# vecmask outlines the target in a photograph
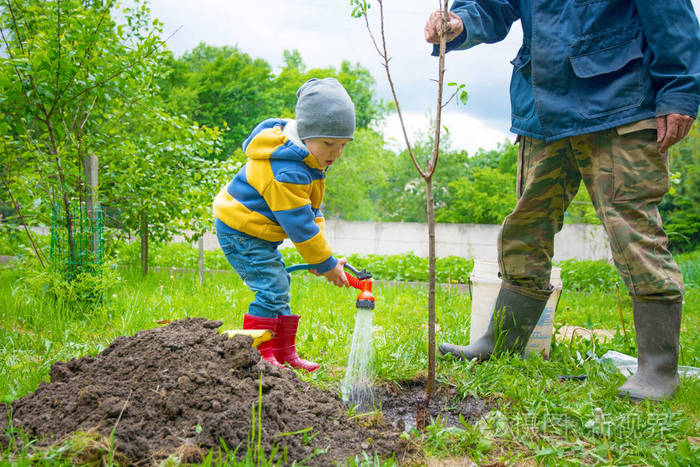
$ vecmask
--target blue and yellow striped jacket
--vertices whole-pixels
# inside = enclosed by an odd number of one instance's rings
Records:
[[[306,262],[313,264],[319,273],[324,273],[336,266],[337,261],[332,255],[332,250],[324,235],[324,220],[321,210],[325,187],[325,172],[315,158],[303,145],[296,134],[294,120],[268,119],[259,124],[242,145],[248,160],[230,183],[221,190],[214,200],[213,207],[217,231],[239,231],[264,240],[275,242],[290,238]]]

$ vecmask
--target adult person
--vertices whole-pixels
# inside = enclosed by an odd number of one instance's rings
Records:
[[[608,235],[615,264],[632,298],[638,350],[638,371],[619,388],[619,395],[637,400],[672,398],[679,384],[677,366],[683,292],[683,277],[669,250],[657,207],[669,185],[667,149],[687,135],[700,106],[700,29],[690,1],[611,0],[455,0],[451,6],[446,31],[447,51],[467,49],[481,43],[493,43],[504,39],[514,21],[521,19],[524,41],[515,59],[510,88],[513,132],[519,136],[517,205],[501,226],[498,243],[499,267],[502,284],[486,335],[467,346],[441,344],[441,353],[481,361],[490,358],[498,341],[498,350],[521,353],[541,314],[553,287],[549,283],[554,234],[562,228],[564,213],[583,180]],[[439,10],[430,16],[425,27],[426,41],[438,45],[443,23]]]

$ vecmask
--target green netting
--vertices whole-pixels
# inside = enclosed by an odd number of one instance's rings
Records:
[[[90,209],[81,206],[72,208],[67,212],[62,206],[54,206],[52,214],[50,255],[52,266],[62,272],[68,277],[73,277],[83,272],[92,272],[102,265],[103,259],[103,246],[102,231],[103,223],[102,212],[99,207]]]

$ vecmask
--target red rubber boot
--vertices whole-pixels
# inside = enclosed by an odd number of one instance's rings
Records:
[[[263,329],[273,331],[273,339],[260,344],[257,349],[260,353],[265,361],[273,365],[284,368],[284,366],[276,359],[273,348],[273,342],[275,341],[276,337],[277,318],[268,318],[253,316],[255,315],[245,314],[244,317],[243,329]]]
[[[316,363],[308,361],[299,357],[295,347],[295,340],[300,316],[296,315],[279,315],[277,319],[277,326],[275,336],[272,341],[273,342],[274,354],[278,362],[283,364],[287,363],[293,367],[303,369],[312,372],[318,369],[320,365]]]

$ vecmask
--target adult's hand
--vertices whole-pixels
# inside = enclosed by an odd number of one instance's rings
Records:
[[[657,117],[657,141],[661,152],[665,152],[669,147],[683,139],[688,133],[693,123],[694,118],[690,116],[678,114],[671,114]]]
[[[442,30],[442,10],[437,10],[430,15],[427,21],[424,29],[426,42],[436,44],[440,44],[440,34]],[[459,16],[452,12],[448,12],[448,19],[446,35],[446,41],[448,42],[454,39],[460,35],[464,28],[463,22]]]

